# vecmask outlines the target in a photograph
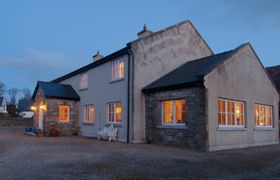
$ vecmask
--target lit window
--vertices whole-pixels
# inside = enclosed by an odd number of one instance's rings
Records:
[[[272,106],[263,105],[259,104],[255,104],[255,125],[257,126],[261,126],[272,127]]]
[[[119,59],[120,60],[116,60],[112,62],[112,80],[116,80],[123,79],[124,77],[124,61]]]
[[[186,123],[186,104],[185,100],[181,99],[177,99],[179,100],[166,100],[162,102],[162,121],[163,125],[185,125]]]
[[[114,102],[112,103],[108,103],[108,121],[112,123],[121,123],[122,121],[122,106],[121,102]]]
[[[59,117],[58,117],[60,122],[68,122],[69,120],[69,106],[59,106]]]
[[[218,122],[220,127],[226,126],[233,127],[244,127],[244,103],[239,101],[228,100],[224,99],[219,99],[218,102]]]
[[[88,105],[84,106],[84,122],[88,122],[93,123],[94,121],[94,106],[92,105]]]
[[[89,88],[88,87],[88,75],[89,74],[85,73],[81,75],[80,78],[80,88],[81,90]]]

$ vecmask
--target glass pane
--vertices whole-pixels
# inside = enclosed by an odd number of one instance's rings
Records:
[[[163,123],[167,123],[172,124],[173,122],[173,101],[169,100],[170,101],[163,101]]]
[[[121,122],[122,116],[121,117],[122,113],[122,110],[121,103],[116,103],[116,113],[115,111],[116,115],[116,122]]]
[[[89,121],[93,122],[94,120],[94,107],[93,106],[89,106]]]
[[[255,125],[259,125],[259,114],[258,105],[255,105],[254,110],[255,108]]]
[[[242,125],[241,120],[242,122],[241,116],[242,116],[241,112],[243,110],[241,110],[242,108],[241,104],[243,103],[237,102],[235,104],[235,110],[236,118],[236,122],[237,124],[235,125]]]
[[[182,101],[180,100],[176,100],[175,103],[175,107],[176,113],[175,111],[176,115],[176,123],[182,123]]]
[[[264,106],[262,105],[260,105],[259,119],[259,124],[260,126],[264,126],[265,124],[264,120],[266,119],[264,119],[265,111]]]
[[[182,113],[181,111],[182,115],[182,123],[184,123],[185,125],[186,121],[186,101],[184,100],[182,100]]]

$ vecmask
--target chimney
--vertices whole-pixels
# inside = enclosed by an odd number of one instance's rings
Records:
[[[97,53],[92,57],[94,62],[95,61],[102,59],[103,58],[102,54],[101,56],[98,50]]]
[[[139,39],[142,38],[146,37],[152,34],[153,32],[147,29],[147,28],[146,24],[144,24],[143,29],[141,32],[137,33]]]

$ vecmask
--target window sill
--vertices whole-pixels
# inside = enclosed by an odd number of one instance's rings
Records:
[[[121,79],[111,80],[110,83],[114,83],[125,80],[124,78]]]
[[[60,124],[67,124],[71,121],[58,121],[55,123]]]
[[[88,90],[88,88],[82,88],[84,89],[79,89],[79,92]]]
[[[94,126],[94,123],[92,122],[83,122],[82,125],[89,126]]]
[[[275,131],[276,129],[277,128],[269,127],[265,127],[257,126],[253,129],[256,131]]]
[[[248,129],[249,128],[241,127],[219,127],[218,126],[217,131],[247,131]]]
[[[163,129],[188,129],[188,127],[184,126],[179,126],[165,125],[159,125],[161,126],[156,126],[156,128]]]

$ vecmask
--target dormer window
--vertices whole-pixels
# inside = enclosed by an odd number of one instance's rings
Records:
[[[113,61],[112,64],[112,79],[113,81],[118,80],[120,80],[124,78],[124,60],[120,59]]]
[[[82,74],[81,73],[80,80],[80,90],[83,90],[88,88],[88,74],[86,73]]]

